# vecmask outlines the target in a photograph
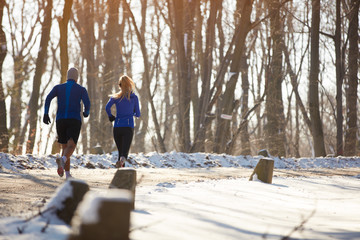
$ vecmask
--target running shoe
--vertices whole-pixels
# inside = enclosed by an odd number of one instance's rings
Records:
[[[121,167],[125,167],[125,162],[126,158],[125,157],[121,157],[120,160],[121,163]]]
[[[63,177],[64,173],[64,168],[65,164],[63,159],[59,157],[60,158],[56,158],[56,162],[58,166],[57,172],[60,177]]]
[[[120,168],[125,167],[125,159],[126,161],[125,157],[121,156],[119,161],[116,162],[116,168]]]

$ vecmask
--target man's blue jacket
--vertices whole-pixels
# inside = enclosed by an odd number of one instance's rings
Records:
[[[47,96],[45,102],[45,114],[48,114],[51,101],[55,97],[57,97],[58,107],[57,111],[56,120],[63,119],[77,119],[81,121],[81,107],[80,103],[82,99],[85,108],[84,113],[85,117],[89,115],[90,107],[90,102],[88,94],[86,89],[71,79],[68,79],[66,83],[60,84],[55,86]]]

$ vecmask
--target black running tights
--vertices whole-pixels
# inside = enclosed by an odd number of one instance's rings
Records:
[[[113,134],[115,142],[117,146],[118,152],[118,160],[119,160],[121,156],[125,157],[127,160],[129,151],[132,141],[134,129],[130,127],[114,127],[113,130]]]

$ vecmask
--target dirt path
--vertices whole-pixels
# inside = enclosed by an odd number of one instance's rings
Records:
[[[30,170],[19,173],[9,172],[0,172],[0,217],[17,216],[25,214],[30,216],[38,212],[39,208],[43,206],[51,197],[58,186],[64,182],[64,178],[59,178],[56,174],[56,170]],[[240,168],[217,168],[205,169],[201,168],[191,169],[157,169],[139,168],[137,170],[138,186],[145,185],[154,185],[164,182],[186,182],[234,178],[248,178],[252,172],[252,169]],[[72,175],[77,178],[86,181],[92,190],[98,190],[107,189],[117,169],[72,169]],[[303,170],[295,171],[291,170],[277,169],[274,170],[274,181],[276,181],[276,177],[324,176],[355,176],[360,175],[360,168],[351,168],[347,169],[325,169]]]

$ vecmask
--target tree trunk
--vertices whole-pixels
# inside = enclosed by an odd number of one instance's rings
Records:
[[[21,95],[22,91],[22,86],[25,80],[24,72],[26,72],[26,64],[24,60],[24,56],[21,56],[17,54],[13,56],[14,66],[14,84],[11,90],[10,116],[10,125],[11,135],[14,136],[13,145],[13,149],[15,154],[20,154],[20,146],[23,144],[20,142],[21,124],[21,114],[23,110]]]
[[[105,106],[109,99],[109,94],[113,93],[113,89],[118,92],[118,82],[120,75],[123,71],[122,67],[123,67],[122,59],[120,55],[120,43],[119,39],[123,38],[119,34],[119,12],[120,0],[110,0],[107,2],[108,14],[108,20],[106,28],[106,33],[104,47],[104,57],[105,61],[102,85],[102,105]],[[112,130],[112,126],[108,119],[107,114],[103,113],[104,114],[100,114],[100,120],[101,132],[100,143],[103,148],[105,152],[110,152],[113,144]]]
[[[152,115],[155,127],[156,135],[157,139],[160,149],[161,152],[166,152],[166,150],[164,142],[162,135],[161,137],[160,126],[157,117],[157,113],[151,93],[150,88],[150,83],[151,79],[150,74],[150,65],[146,48],[145,41],[141,36],[141,34],[136,24],[135,18],[126,0],[123,1],[126,10],[130,15],[131,20],[132,20],[141,50],[143,56],[144,68],[144,79],[145,83],[146,97],[148,97],[148,100],[150,104],[151,110]]]
[[[248,69],[247,56],[243,55],[242,59],[241,68],[242,89],[243,95],[242,94],[241,113],[241,117],[243,117],[247,113],[249,109],[248,105],[249,91],[249,84]],[[251,155],[250,140],[250,138],[248,130],[248,121],[246,121],[240,133],[241,145],[241,155]]]
[[[257,180],[258,179],[265,183],[272,183],[273,172],[274,166],[274,160],[270,158],[264,158],[260,159],[249,179],[250,181],[254,180],[254,177],[256,173]]]
[[[65,2],[63,12],[63,16],[58,18],[59,29],[60,33],[60,61],[61,69],[60,67],[61,77],[61,83],[62,83],[66,82],[67,78],[68,62],[69,64],[68,53],[68,46],[67,42],[68,36],[68,23],[70,18],[73,1],[74,0],[65,0]]]
[[[193,0],[191,9],[193,11],[194,25],[193,27],[194,31],[194,40],[193,38],[194,44],[194,61],[192,70],[191,87],[191,100],[193,108],[193,120],[194,124],[193,137],[194,141],[193,142],[191,151],[193,151],[193,147],[195,147],[196,143],[195,141],[197,132],[200,128],[200,113],[199,108],[200,110],[200,104],[199,89],[198,82],[203,72],[204,57],[203,48],[202,37],[203,21],[204,17],[202,16],[201,9],[201,4],[200,0]]]
[[[36,60],[36,65],[35,74],[33,80],[33,86],[28,108],[29,108],[28,112],[29,116],[29,131],[27,144],[26,151],[28,153],[32,153],[34,146],[37,129],[38,115],[38,111],[39,107],[38,103],[39,99],[39,94],[41,82],[42,75],[44,71],[46,66],[47,54],[48,43],[49,43],[52,18],[52,8],[53,4],[52,0],[47,0],[47,4],[45,8],[44,14],[44,18],[42,23],[42,27],[40,44],[39,49],[38,56]]]
[[[282,46],[283,42],[282,35],[283,27],[280,18],[280,4],[279,0],[273,0],[269,2],[270,20],[270,31],[272,43],[272,55],[270,69],[270,74],[267,85],[266,111],[267,117],[266,134],[266,138],[268,149],[273,156],[286,156],[285,145],[285,123],[284,110],[282,98],[282,83],[283,79],[282,64]]]
[[[348,82],[348,86],[346,89],[346,98],[347,118],[346,126],[345,143],[344,154],[347,156],[352,156],[356,155],[356,151],[357,131],[358,131],[357,124],[357,101],[358,77],[357,75],[359,67],[359,50],[358,43],[359,39],[358,32],[359,8],[360,0],[352,0],[351,2],[349,18],[349,50],[348,59],[349,65]]]
[[[337,91],[336,98],[337,117],[336,119],[337,133],[336,137],[337,143],[336,148],[337,156],[343,155],[343,116],[342,112],[343,108],[342,99],[342,95],[343,73],[342,67],[341,46],[341,0],[336,0],[336,24],[335,37],[336,69],[336,87]]]
[[[311,121],[313,141],[314,143],[314,149],[315,157],[325,156],[326,154],[324,143],[323,128],[320,116],[319,107],[319,93],[318,89],[319,79],[319,38],[320,16],[320,0],[312,0],[312,15],[311,38],[311,59],[310,66],[309,89],[309,106]]]
[[[89,96],[91,103],[90,115],[89,122],[90,133],[89,139],[89,143],[91,149],[101,143],[99,137],[102,131],[99,125],[100,117],[103,113],[103,108],[101,105],[101,96],[99,92],[99,84],[97,74],[98,65],[96,60],[95,47],[96,42],[95,35],[95,18],[94,14],[95,10],[94,4],[92,0],[85,0],[83,4],[81,4],[77,1],[75,2],[76,6],[75,8],[77,11],[78,22],[75,21],[75,24],[80,34],[81,43],[80,43],[81,51],[86,61],[86,74],[88,89]],[[84,149],[85,153],[89,149]]]
[[[30,50],[33,46],[34,38],[38,36],[34,32],[40,22],[40,12],[34,15],[26,21],[21,21],[21,24],[14,24],[10,20],[10,31],[11,39],[10,43],[12,47],[11,52],[13,60],[13,64],[14,84],[8,91],[10,95],[10,118],[9,139],[12,139],[11,145],[9,145],[9,150],[12,150],[13,154],[21,154],[21,149],[23,146],[23,142],[21,141],[21,134],[22,130],[21,121],[22,114],[24,110],[23,97],[23,88],[22,90],[23,83],[29,80],[30,76],[29,72],[33,61],[33,57]],[[24,19],[28,17],[26,9],[29,7],[22,1],[9,1],[7,5],[9,19],[13,19],[21,13],[20,18]],[[26,23],[32,22],[31,27]]]
[[[191,51],[191,45],[185,45],[189,42],[184,42],[185,38],[185,34],[189,34],[186,31],[186,22],[185,13],[188,9],[185,8],[183,0],[173,0],[174,9],[175,27],[175,37],[177,57],[178,83],[178,102],[179,106],[178,111],[178,124],[179,146],[179,151],[186,152],[190,150],[190,120],[189,116],[190,110],[190,96],[191,88],[190,83],[189,66],[187,62],[187,53]]]
[[[250,17],[252,10],[252,0],[247,0],[238,5],[238,9],[237,11],[241,14],[235,14],[242,17],[238,19],[240,28],[239,36],[236,42],[235,47],[230,66],[230,72],[229,81],[227,82],[221,105],[222,107],[220,114],[232,115],[234,107],[234,97],[235,89],[241,67],[241,63],[244,52],[244,49],[247,35],[250,29]],[[220,153],[225,151],[227,141],[231,138],[230,131],[230,124],[229,120],[221,119],[223,118],[218,117],[218,119],[215,141],[214,152]]]
[[[202,83],[200,99],[198,113],[199,111],[198,119],[199,127],[204,125],[207,108],[210,98],[210,84],[211,76],[213,65],[213,52],[215,45],[215,28],[217,16],[218,12],[221,7],[221,1],[211,0],[210,3],[210,12],[209,17],[207,22],[205,51],[203,58],[204,63],[202,65],[203,69],[202,70]],[[195,146],[194,150],[204,152],[204,147],[205,135],[206,129],[202,127],[195,130],[199,131],[198,136],[197,142],[194,142]]]
[[[148,101],[149,97],[147,97],[146,85],[146,81],[142,81],[142,85],[138,89],[140,97],[141,114],[141,118],[135,119],[136,127],[139,128],[135,131],[138,133],[134,135],[134,142],[132,150],[136,152],[146,152],[146,134],[148,130],[149,120],[149,112]],[[141,0],[141,19],[140,34],[142,39],[145,39],[146,28],[147,22],[146,23],[147,17],[147,0]],[[124,13],[124,17],[131,15],[128,13]],[[143,79],[146,77],[144,72],[143,75]]]
[[[295,141],[294,146],[295,156],[296,158],[300,158],[300,153],[299,149],[300,145],[300,131],[299,114],[299,106],[297,102],[298,101],[296,98],[296,117],[295,115],[296,122],[295,137]]]
[[[5,4],[5,0],[1,0],[0,3],[0,152],[8,152],[9,136],[7,126],[7,114],[6,109],[4,92],[2,78],[2,68],[4,60],[6,56],[7,51],[6,44],[6,36],[4,30],[3,32],[2,24],[3,12]]]

